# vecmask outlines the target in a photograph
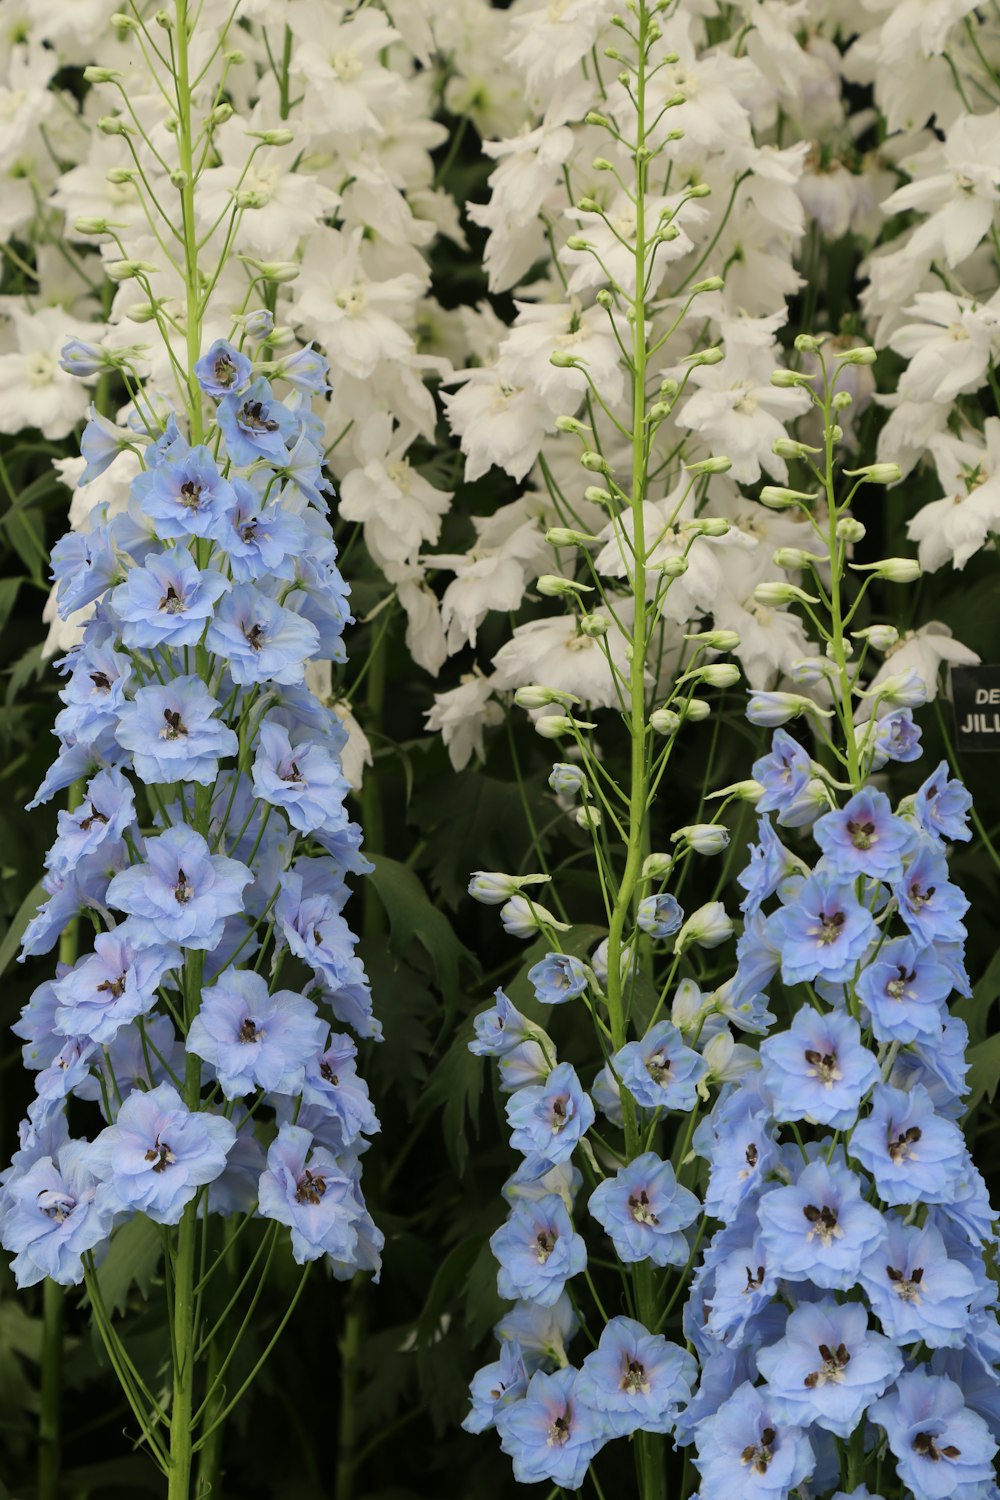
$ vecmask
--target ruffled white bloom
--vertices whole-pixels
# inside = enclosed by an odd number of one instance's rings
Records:
[[[339,370],[361,381],[370,378],[380,362],[408,361],[414,350],[413,340],[404,326],[424,288],[421,279],[409,272],[379,280],[369,276],[364,262],[362,230],[346,232],[323,227],[311,235],[303,260],[301,289],[296,296],[295,314],[298,324],[319,340],[330,361],[334,380]]]
[[[891,677],[912,672],[922,681],[926,689],[927,701],[933,701],[939,690],[941,669],[943,665],[976,665],[981,658],[972,650],[953,638],[951,629],[941,621],[931,621],[915,630],[906,632],[886,653],[883,663],[868,685],[868,696],[858,707],[854,718],[860,723],[870,716],[872,690]]]
[[[964,262],[990,230],[1000,198],[1000,109],[983,116],[962,115],[955,121],[943,142],[934,142],[918,154],[902,161],[900,166],[914,179],[888,197],[882,205],[884,213],[893,214],[913,210],[931,214],[918,228],[909,242],[909,251],[917,257],[942,257],[951,268]]]
[[[485,759],[484,732],[503,721],[503,709],[492,696],[493,688],[489,680],[477,672],[464,675],[458,687],[435,695],[433,707],[425,714],[428,731],[440,732],[453,768],[457,771],[464,769],[475,754],[480,761]]]
[[[310,104],[327,129],[338,135],[382,134],[382,115],[390,108],[398,83],[397,75],[383,63],[383,54],[399,36],[383,12],[370,6],[353,12],[332,0],[300,0],[288,10],[287,22],[295,38],[291,68],[311,84]]]
[[[621,680],[627,680],[626,639],[614,628],[601,640],[579,633],[574,619],[564,614],[536,620],[515,627],[511,639],[503,645],[493,658],[493,687],[510,690],[532,683],[541,683],[550,688],[573,694],[586,704],[608,708],[618,705],[619,700],[608,655],[621,675]],[[631,599],[614,600],[618,617],[627,620]]]
[[[60,369],[58,361],[63,346],[71,336],[86,340],[92,331],[89,325],[69,316],[60,308],[38,308],[32,313],[15,304],[9,310],[7,349],[0,354],[0,433],[12,434],[26,428],[35,428],[47,439],[65,438],[85,416],[90,402],[88,384]]]
[[[422,547],[437,542],[443,517],[453,496],[432,486],[410,463],[405,455],[415,433],[409,428],[393,428],[390,414],[377,412],[351,433],[358,466],[345,471],[340,480],[339,514],[342,518],[364,524],[365,545],[380,567],[402,563],[415,564]]]
[[[984,425],[985,445],[973,435],[962,439],[945,432],[931,437],[927,445],[933,453],[944,496],[926,505],[907,523],[909,539],[917,542],[920,564],[925,571],[935,571],[947,563],[960,570],[1000,527],[1000,419],[991,416]]]
[[[460,372],[450,380],[463,382],[458,390],[445,394],[443,399],[450,427],[459,437],[466,460],[466,479],[470,482],[481,477],[495,464],[517,480],[524,479],[536,458],[546,433],[554,430],[556,412],[540,401],[536,391],[517,384],[501,364],[489,369],[475,368]]]
[[[890,347],[910,362],[899,383],[899,393],[910,401],[949,403],[961,392],[976,389],[984,381],[990,361],[1000,349],[1000,293],[981,305],[944,290],[919,294],[907,310],[920,320],[900,327],[890,340]]]

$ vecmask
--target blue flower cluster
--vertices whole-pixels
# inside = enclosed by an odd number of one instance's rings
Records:
[[[196,363],[193,376],[215,412],[200,441],[188,441],[175,414],[135,400],[125,429],[94,416],[83,434],[87,482],[97,482],[124,446],[138,454],[141,466],[125,512],[96,507],[88,530],[65,536],[52,553],[59,612],[90,611],[82,641],[60,664],[66,680],[56,727],[59,751],[36,796],[41,803],[75,782],[83,787],[78,807],[60,813],[43,883],[47,898],[24,934],[23,955],[44,954],[78,913],[96,930],[89,951],[34,992],[15,1027],[37,1086],[13,1164],[0,1178],[0,1236],[22,1287],[45,1277],[76,1284],[122,1220],[140,1212],[163,1226],[177,1224],[195,1198],[221,1214],[257,1214],[289,1227],[296,1261],[327,1257],[337,1277],[379,1269],[382,1240],[362,1197],[360,1157],[378,1126],[345,1024],[363,1038],[378,1038],[367,979],[346,919],[347,876],[369,870],[345,807],[344,728],[305,683],[310,659],[344,661],[342,633],[350,617],[328,514],[322,426],[311,400],[326,393],[326,362],[309,349],[281,363],[288,394],[276,396],[263,343],[253,358],[250,331],[266,337],[272,320],[261,313],[247,320],[240,348],[220,339]],[[92,1139],[69,1137],[69,1101],[74,1121],[94,1117]]]
[[[964,963],[966,897],[948,878],[947,844],[968,838],[969,795],[943,764],[897,807],[860,772],[849,799],[838,806],[831,777],[781,728],[753,773],[761,788],[758,841],[742,874],[744,923],[730,998],[760,1008],[761,993],[779,977],[790,1001],[791,1024],[760,1042],[759,1067],[725,1088],[693,1139],[708,1171],[707,1210],[719,1221],[692,1284],[683,1327],[702,1364],[699,1387],[678,1428],[679,1441],[693,1444],[702,1500],[744,1495],[780,1500],[808,1482],[808,1494],[827,1494],[844,1484],[846,1452],[851,1483],[887,1472],[887,1449],[905,1493],[919,1500],[995,1500],[994,1460],[1000,1437],[1000,1340],[996,1284],[986,1265],[997,1237],[987,1192],[958,1125],[965,1085],[967,1028],[947,1007],[950,993],[972,994]],[[919,756],[918,734],[906,710],[874,719],[857,729],[861,767]],[[775,826],[810,831],[818,853],[811,868],[783,845]]]

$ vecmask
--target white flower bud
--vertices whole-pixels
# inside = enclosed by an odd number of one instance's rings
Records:
[[[729,829],[720,824],[696,824],[683,827],[670,834],[671,842],[683,841],[697,853],[708,856],[719,854],[726,849],[730,841]]]
[[[710,949],[719,946],[730,938],[734,931],[733,924],[726,912],[724,905],[718,901],[712,901],[702,906],[687,919],[677,935],[674,946],[674,953],[680,953],[692,945]]]
[[[610,506],[613,502],[613,498],[609,491],[597,486],[588,486],[584,492],[584,498],[593,503],[601,505]]]
[[[719,291],[723,289],[725,284],[722,278],[716,275],[714,275],[694,284],[688,289],[690,295]]]
[[[806,568],[812,563],[820,563],[828,560],[822,555],[812,553],[800,548],[788,547],[781,547],[774,552],[772,561],[777,567],[791,571],[800,571]]]
[[[97,127],[100,132],[108,136],[124,136],[133,133],[121,117],[111,116],[101,116],[97,122]]]
[[[553,547],[580,546],[596,543],[599,539],[591,534],[586,534],[572,529],[560,527],[549,528],[545,535],[545,542]]]
[[[591,430],[588,426],[572,415],[563,414],[556,417],[555,422],[556,430],[563,433],[574,434],[582,437],[588,435]]]
[[[733,651],[741,644],[741,638],[735,630],[716,629],[702,632],[693,632],[685,635],[684,639],[707,649],[722,651]]]
[[[853,404],[854,399],[850,392],[846,390],[842,390],[835,393],[831,403],[833,410],[840,412],[849,409]]]
[[[708,1094],[707,1085],[712,1082],[721,1083],[733,1082],[760,1066],[760,1059],[756,1050],[744,1044],[735,1043],[731,1031],[727,1028],[715,1034],[703,1049],[703,1056],[709,1067],[709,1072],[698,1086],[698,1092],[706,1099]]]
[[[897,628],[888,624],[877,624],[851,633],[853,638],[865,640],[875,649],[883,653],[891,649],[899,641],[899,632]]]
[[[690,565],[688,559],[682,556],[674,556],[665,559],[652,567],[649,571],[656,571],[669,578],[678,578],[687,572]]]
[[[896,463],[876,463],[853,470],[843,470],[846,477],[859,477],[865,482],[880,484],[893,484],[899,481],[902,477],[900,466]]]
[[[148,276],[157,272],[159,268],[154,264],[141,260],[122,259],[105,263],[105,273],[112,281],[121,282],[144,274]]]
[[[247,255],[241,255],[236,258],[242,260],[258,272],[259,276],[266,280],[279,284],[285,284],[297,278],[300,273],[301,268],[299,264],[294,262],[265,262],[257,260]]]
[[[795,602],[814,604],[819,602],[817,597],[807,594],[803,589],[786,581],[774,581],[758,584],[753,592],[753,597],[756,602],[767,607],[779,607]]]
[[[595,829],[600,826],[603,816],[597,807],[587,804],[576,808],[574,814],[575,821],[582,829]]]
[[[695,723],[704,721],[709,717],[712,711],[711,706],[707,701],[697,698],[692,698],[686,705],[684,711],[684,717]]]
[[[553,703],[559,703],[566,706],[579,703],[579,699],[573,694],[538,684],[528,684],[520,687],[515,692],[514,701],[521,708],[532,710],[546,707]]]
[[[726,689],[735,685],[741,678],[740,668],[734,663],[720,663],[708,663],[697,669],[684,675],[681,681],[692,680],[703,682],[708,686],[720,689]]]
[[[724,350],[717,345],[694,353],[686,357],[682,362],[694,367],[705,366],[712,366],[721,362],[724,357]]]
[[[519,892],[523,887],[550,882],[551,876],[544,874],[533,874],[517,876],[499,872],[475,871],[468,886],[468,894],[481,903],[491,905],[500,905]]]
[[[785,369],[777,369],[770,375],[770,384],[778,388],[811,388],[812,382],[816,378],[815,374],[808,374]]]
[[[837,365],[862,365],[867,366],[872,365],[876,362],[877,356],[876,350],[870,346],[860,346],[845,351],[837,357]]]
[[[564,597],[570,595],[578,596],[583,593],[594,591],[592,586],[577,582],[558,575],[541,575],[536,581],[535,587],[538,593],[546,597]]]
[[[600,453],[593,450],[585,450],[580,457],[580,464],[589,471],[606,473],[610,472],[609,465]]]
[[[875,577],[898,583],[910,583],[915,581],[921,576],[922,570],[917,560],[908,558],[887,558],[871,564],[849,564],[853,570],[871,572]]]
[[[529,939],[538,931],[545,927],[558,931],[569,931],[569,924],[561,922],[546,908],[518,894],[512,897],[502,908],[500,914],[504,929],[508,934],[525,940]]]
[[[679,715],[671,709],[661,708],[655,710],[650,714],[649,723],[655,732],[664,736],[673,735],[679,730],[681,721]]]
[[[820,448],[811,446],[787,437],[782,437],[774,441],[771,452],[785,458],[801,458],[822,452]]]
[[[598,638],[607,634],[610,628],[610,622],[606,616],[599,612],[593,612],[582,616],[578,621],[578,626],[581,633],[589,638]]]
[[[707,794],[706,800],[714,800],[724,798],[730,798],[747,802],[755,805],[764,794],[764,787],[754,779],[747,779],[742,781],[728,785],[720,790]]]
[[[711,538],[719,538],[728,534],[731,529],[730,522],[722,517],[705,517],[683,523],[683,530],[689,534],[696,534]]]
[[[801,492],[780,486],[767,485],[762,488],[759,495],[759,500],[766,506],[773,509],[786,509],[795,506],[812,506],[816,501],[816,492]]]
[[[844,541],[850,545],[860,542],[866,534],[866,529],[860,521],[851,516],[844,516],[837,522],[836,531],[837,539]]]
[[[555,739],[571,733],[573,729],[573,720],[564,714],[553,714],[551,715],[544,715],[535,720],[534,729],[542,738]]]
[[[653,852],[647,856],[642,865],[641,876],[643,880],[662,881],[668,877],[673,867],[675,856],[669,854]]]
[[[717,455],[694,463],[682,465],[686,472],[696,475],[709,475],[727,472],[732,466],[732,460],[725,456]]]

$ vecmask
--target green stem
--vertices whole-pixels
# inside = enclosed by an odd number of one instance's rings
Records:
[[[341,1370],[341,1385],[337,1460],[334,1491],[335,1500],[352,1500],[354,1489],[353,1481],[360,1455],[356,1456],[357,1421],[358,1359],[360,1353],[363,1323],[363,1308],[353,1295],[348,1300],[343,1334],[339,1347]]]
[[[59,1493],[61,1461],[61,1395],[64,1307],[64,1288],[47,1278],[43,1287],[43,1332],[39,1423],[38,1428],[38,1500],[57,1500]]]

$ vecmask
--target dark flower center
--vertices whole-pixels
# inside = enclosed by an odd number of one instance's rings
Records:
[[[803,1207],[803,1215],[812,1226],[809,1236],[815,1235],[819,1237],[823,1244],[827,1246],[836,1238],[842,1237],[843,1232],[839,1226],[836,1211],[828,1206],[819,1207],[810,1204]]]
[[[184,871],[179,868],[177,882],[174,888],[176,901],[180,904],[188,904],[194,895],[194,888],[188,880]]]
[[[659,1224],[659,1217],[653,1210],[646,1190],[642,1189],[638,1193],[630,1195],[628,1199],[628,1205],[629,1211],[634,1221],[640,1224],[654,1226]]]
[[[955,1459],[961,1455],[961,1450],[953,1445],[938,1448],[934,1434],[927,1432],[918,1432],[913,1439],[913,1450],[922,1456],[930,1458],[933,1462],[939,1462],[942,1458]]]
[[[903,1269],[887,1266],[887,1275],[896,1293],[903,1301],[917,1303],[921,1301],[921,1287],[924,1271],[922,1267],[916,1268],[907,1276]]]
[[[758,1149],[755,1143],[751,1142],[746,1148],[745,1157],[750,1168],[755,1168],[759,1158]]]
[[[159,611],[172,615],[183,613],[186,607],[185,601],[172,584],[167,589],[158,607]]]
[[[106,693],[110,691],[111,686],[111,682],[107,674],[102,671],[98,671],[90,674],[91,679],[96,689],[100,692]]]
[[[915,882],[910,885],[908,892],[911,905],[918,910],[931,901],[935,894],[936,887],[922,888]]]
[[[745,1289],[745,1294],[758,1290],[763,1284],[765,1273],[765,1269],[762,1265],[757,1268],[756,1275],[750,1267],[746,1267],[747,1281]]]
[[[304,779],[296,763],[292,761],[288,770],[281,772],[281,778],[285,783],[296,784],[302,784]]]
[[[327,1182],[323,1174],[315,1173],[310,1169],[306,1169],[297,1180],[295,1198],[298,1203],[307,1204],[314,1206],[319,1204],[327,1191]]]
[[[258,1042],[263,1034],[252,1018],[246,1017],[238,1028],[237,1037],[239,1042],[248,1044]]]
[[[253,518],[243,524],[238,528],[241,539],[246,543],[256,540],[256,535],[258,523],[257,518]]]
[[[339,1085],[339,1076],[334,1072],[330,1063],[324,1060],[320,1064],[320,1073],[323,1078],[335,1086]]]
[[[860,822],[851,820],[847,824],[847,828],[854,846],[860,850],[868,850],[875,841],[875,826],[873,822],[869,821]]]
[[[145,1152],[145,1160],[153,1163],[152,1170],[156,1173],[161,1173],[166,1170],[167,1166],[174,1163],[176,1159],[168,1143],[160,1141],[158,1135],[153,1146]]]
[[[230,358],[224,353],[220,353],[217,357],[214,364],[214,374],[216,382],[227,387],[233,384],[236,377],[236,367]]]
[[[649,1390],[649,1385],[644,1367],[639,1361],[627,1358],[623,1375],[620,1385],[620,1389],[631,1392],[639,1392]]]
[[[823,1362],[819,1369],[807,1375],[802,1383],[808,1388],[813,1389],[830,1381],[840,1383],[851,1357],[844,1344],[840,1344],[834,1352],[829,1345],[823,1343],[818,1345],[818,1351]]]
[[[671,1065],[670,1059],[661,1051],[650,1056],[645,1063],[646,1069],[653,1081],[662,1086],[666,1084],[669,1080]]]
[[[821,944],[826,945],[834,943],[839,937],[846,920],[845,914],[839,910],[828,915],[822,911],[818,913],[819,924],[819,940]]]
[[[835,1082],[840,1080],[843,1076],[838,1068],[836,1053],[822,1053],[814,1049],[805,1049],[804,1058],[810,1066],[810,1071],[816,1075],[824,1085],[830,1086]]]
[[[173,740],[187,735],[188,731],[181,718],[180,711],[165,709],[163,715],[165,726],[160,732],[159,737],[166,740]]]
[[[911,1149],[922,1137],[922,1132],[920,1128],[913,1125],[893,1139],[891,1133],[887,1138],[887,1147],[889,1156],[895,1164],[910,1159],[914,1154]]]
[[[273,432],[278,430],[278,423],[269,417],[267,405],[260,401],[249,401],[244,403],[240,410],[239,419],[242,425],[256,432]]]
[[[91,803],[91,811],[89,815],[81,819],[79,825],[82,831],[87,832],[96,822],[107,826],[108,818],[99,811],[93,803]]]
[[[97,985],[97,989],[98,993],[106,993],[110,994],[112,998],[117,999],[123,994],[126,988],[126,976],[123,974],[112,980],[106,980]]]
[[[566,1127],[569,1117],[567,1106],[567,1097],[558,1095],[551,1103],[552,1127],[557,1133]]]
[[[557,1236],[549,1230],[540,1230],[536,1236],[536,1257],[539,1264],[545,1264],[553,1252],[557,1242]]]
[[[571,1423],[568,1411],[567,1413],[557,1416],[548,1429],[547,1440],[547,1446],[561,1446],[567,1442],[571,1432]]]
[[[244,628],[243,633],[246,640],[254,651],[258,651],[262,649],[265,637],[265,627],[261,624],[255,623],[248,629]]]
[[[765,1474],[773,1455],[774,1446],[777,1436],[775,1429],[768,1427],[761,1432],[758,1443],[747,1445],[742,1451],[741,1458],[743,1463],[752,1465],[756,1472],[761,1475]]]
[[[897,977],[889,981],[886,986],[886,994],[893,1000],[898,1001],[903,999],[908,987],[915,979],[915,970],[907,971],[905,965],[898,965],[897,970]]]
[[[202,490],[202,486],[194,480],[187,480],[180,487],[181,503],[183,507],[193,510],[199,509]]]

